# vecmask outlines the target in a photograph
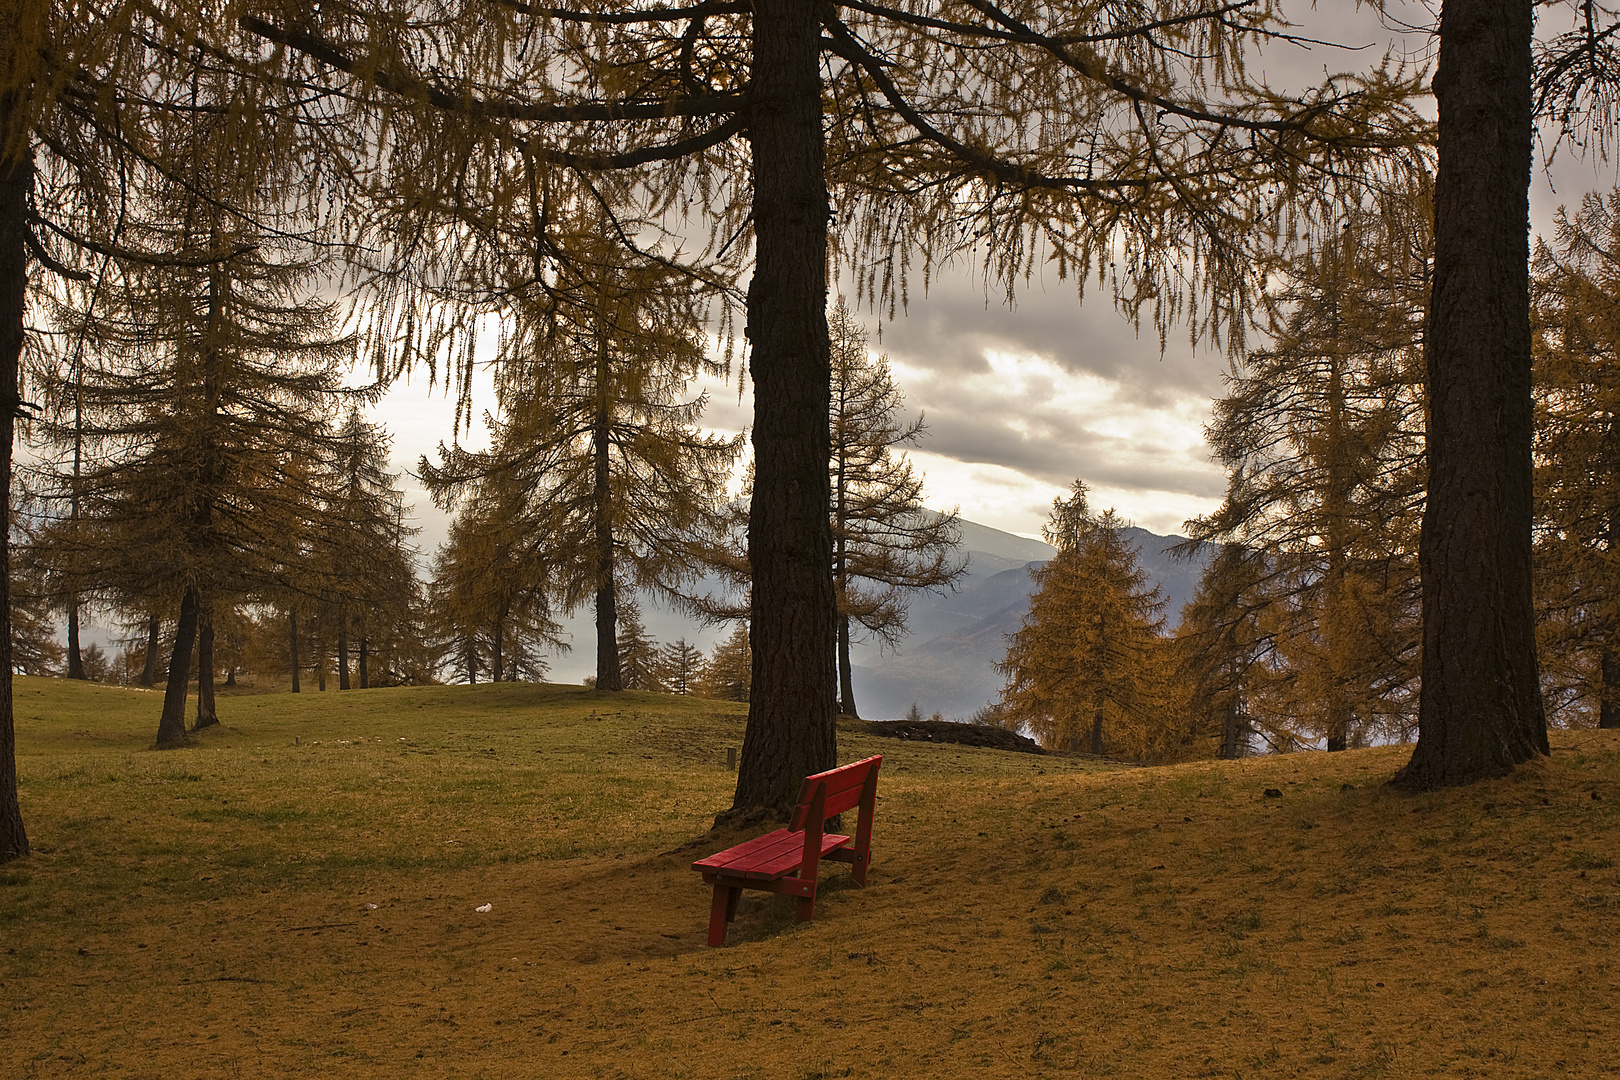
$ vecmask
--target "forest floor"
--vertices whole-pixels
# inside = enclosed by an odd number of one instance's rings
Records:
[[[787,899],[750,894],[724,948],[704,947],[709,894],[687,864],[741,837],[705,835],[734,782],[724,751],[742,740],[741,707],[692,699],[514,685],[234,696],[220,701],[224,724],[182,750],[152,751],[158,694],[19,677],[15,699],[23,807],[36,854],[0,868],[0,1077],[369,1077],[785,1078],[1620,1076],[1620,732],[1559,731],[1552,759],[1465,789],[1407,797],[1385,784],[1409,752],[1400,746],[1129,770],[1056,757],[840,734],[840,760],[884,753],[870,885],[847,888],[847,867],[827,867],[815,922],[795,925]]]

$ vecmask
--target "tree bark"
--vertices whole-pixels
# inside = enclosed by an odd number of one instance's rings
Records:
[[[739,815],[757,807],[784,815],[793,804],[803,776],[836,765],[835,638],[829,479],[830,348],[826,314],[829,203],[825,184],[819,67],[821,5],[797,0],[757,0],[754,6],[752,90],[747,129],[752,151],[755,266],[747,297],[750,367],[755,393],[755,483],[747,532],[753,581],[751,621],[752,692],[733,808]]]
[[[596,387],[598,400],[593,432],[593,496],[598,585],[595,610],[597,641],[596,690],[619,692],[624,687],[616,636],[615,558],[611,501],[610,412],[611,404],[608,399],[608,339],[604,312],[599,318],[599,335],[596,362]]]
[[[299,639],[296,606],[291,606],[289,610],[289,637],[291,680],[291,693],[301,693],[300,680],[298,643]]]
[[[1441,12],[1439,58],[1434,84],[1439,114],[1439,163],[1435,186],[1435,263],[1427,340],[1429,489],[1419,546],[1423,596],[1423,650],[1418,742],[1410,762],[1396,775],[1395,784],[1413,791],[1462,784],[1510,772],[1514,766],[1549,750],[1538,678],[1531,594],[1531,345],[1528,292],[1528,187],[1531,162],[1531,0],[1445,0]]]
[[[1220,757],[1225,760],[1234,760],[1239,758],[1242,727],[1241,707],[1235,694],[1226,708]]]
[[[0,412],[0,467],[4,483],[0,485],[0,521],[9,522],[14,427],[21,405],[19,386],[20,360],[24,342],[24,314],[27,286],[28,258],[25,236],[28,198],[33,179],[32,155],[25,153],[21,158],[0,159]],[[15,735],[12,690],[12,650],[10,581],[10,531],[0,544],[0,864],[28,855],[30,848],[20,808],[15,759]],[[13,107],[8,95],[0,95],[0,116],[11,114]],[[8,132],[0,126],[0,148],[6,147]]]
[[[139,685],[150,687],[155,686],[157,667],[157,656],[160,644],[161,617],[153,613],[148,620],[147,629],[146,654]]]
[[[465,651],[468,680],[469,685],[475,685],[477,681],[476,677],[477,667],[477,651],[475,639],[469,636],[466,642],[466,647]]]
[[[211,603],[201,603],[199,607],[197,657],[197,674],[198,692],[196,718],[194,728],[198,730],[218,724],[215,696],[214,669],[214,635]]]
[[[181,745],[185,741],[186,733],[184,718],[192,655],[199,617],[199,596],[196,586],[187,586],[183,596],[170,661],[162,711],[156,742],[157,747],[169,747]]]
[[[67,663],[66,678],[84,680],[86,676],[84,670],[80,645],[79,607],[77,601],[73,600],[69,602],[67,614]]]
[[[504,620],[498,619],[494,622],[492,637],[492,681],[498,683],[503,681],[505,676],[503,648],[504,644]]]
[[[340,609],[338,613],[338,637],[337,642],[338,660],[339,691],[346,691],[350,689],[349,666],[349,655],[346,610]]]
[[[359,685],[361,689],[369,689],[368,664],[369,642],[367,636],[361,636],[358,645],[358,673]]]
[[[838,616],[838,626],[837,657],[839,681],[839,691],[838,710],[841,715],[858,719],[858,711],[853,692],[852,667],[850,652],[850,621],[847,615]]]

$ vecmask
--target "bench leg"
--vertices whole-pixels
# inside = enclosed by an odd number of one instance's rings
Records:
[[[707,943],[709,947],[717,947],[724,944],[728,922],[734,918],[740,892],[740,888],[717,884],[714,887]]]
[[[796,902],[795,916],[796,922],[807,922],[813,920],[814,894],[810,896],[798,898]]]

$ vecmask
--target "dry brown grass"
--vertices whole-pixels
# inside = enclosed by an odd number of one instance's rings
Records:
[[[336,713],[335,695],[276,698],[219,739],[173,755],[131,749],[147,722],[61,720],[46,706],[22,726],[24,803],[44,854],[0,872],[0,1076],[671,1077],[1332,1077],[1620,1075],[1615,942],[1620,926],[1620,733],[1560,733],[1553,758],[1497,782],[1412,798],[1384,786],[1407,752],[1399,747],[1100,773],[1076,762],[844,737],[841,758],[885,752],[871,886],[845,889],[845,867],[830,868],[815,923],[794,925],[786,901],[748,898],[726,949],[703,948],[708,895],[686,864],[724,841],[697,837],[726,794],[723,747],[738,736],[737,713],[717,705],[628,696],[611,722],[590,694],[507,691],[401,691],[360,720]],[[340,719],[352,738],[322,759]],[[83,737],[52,741],[65,723]]]

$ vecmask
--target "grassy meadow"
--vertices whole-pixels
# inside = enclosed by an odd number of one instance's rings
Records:
[[[846,888],[847,866],[826,866],[816,922],[795,925],[787,899],[748,894],[725,949],[704,948],[709,893],[687,864],[746,835],[706,833],[733,788],[725,749],[741,746],[743,708],[695,699],[550,686],[445,687],[221,697],[223,724],[183,750],[151,751],[160,696],[128,689],[18,677],[15,700],[23,807],[36,855],[0,868],[0,1077],[561,1077],[801,1080],[825,1077],[1620,1077],[1620,732],[1555,732],[1553,757],[1504,780],[1412,798],[1385,786],[1408,752],[1398,747],[1141,769],[840,733],[840,760],[884,753],[870,885]]]

